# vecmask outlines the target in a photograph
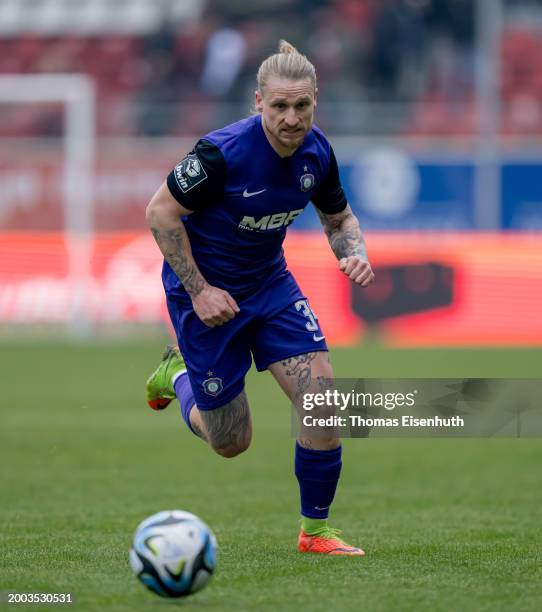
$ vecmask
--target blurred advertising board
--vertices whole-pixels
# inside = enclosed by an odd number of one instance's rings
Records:
[[[502,200],[502,228],[508,230],[542,231],[542,161],[520,160],[503,165],[501,178]]]
[[[463,158],[450,158],[437,161],[425,158],[411,156],[394,149],[376,149],[357,158],[343,161],[340,166],[341,179],[349,202],[362,221],[363,227],[369,230],[407,230],[411,231],[426,230],[468,230],[476,228],[475,201],[475,169],[473,163]],[[320,225],[316,215],[310,210],[311,214],[300,217],[299,221],[306,228],[316,229]]]
[[[355,345],[368,333],[393,346],[484,345],[542,345],[542,239],[533,234],[423,233],[369,233],[368,247],[378,280],[368,290],[362,290],[350,283],[339,270],[322,232],[292,232],[285,245],[287,261],[318,316],[329,343],[333,345]],[[91,245],[91,259],[87,278],[74,277],[69,255],[70,246],[60,232],[5,232],[0,234],[0,325],[9,326],[68,322],[77,309],[94,324],[158,324],[168,321],[161,283],[161,256],[149,232],[113,232],[96,234]]]

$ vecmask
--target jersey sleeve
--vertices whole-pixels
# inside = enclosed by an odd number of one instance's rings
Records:
[[[190,153],[176,165],[167,178],[167,185],[173,197],[184,207],[192,211],[201,210],[219,198],[223,194],[226,178],[226,162],[219,148],[209,141],[201,139]]]
[[[347,205],[346,197],[340,181],[338,165],[332,148],[330,148],[330,161],[327,175],[317,188],[311,199],[315,206],[322,212],[326,214],[336,214],[343,211]]]

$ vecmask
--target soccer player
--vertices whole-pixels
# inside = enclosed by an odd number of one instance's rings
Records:
[[[233,457],[249,448],[252,430],[248,401],[243,382],[253,357],[258,371],[269,370],[292,403],[299,407],[303,394],[333,378],[324,335],[313,310],[286,266],[282,246],[287,228],[312,200],[341,271],[356,284],[367,287],[374,279],[358,221],[345,199],[333,150],[323,133],[313,123],[317,95],[315,67],[289,43],[280,40],[279,52],[268,57],[258,68],[254,115],[204,136],[168,176],[147,207],[148,223],[165,260],[162,275],[169,313],[180,347],[168,347],[161,364],[147,381],[147,401],[153,409],[162,409],[177,397],[187,426],[223,457]],[[302,515],[298,551],[340,555],[364,555],[362,550],[339,539],[339,531],[328,526],[327,520],[341,471],[341,446],[337,431],[330,429],[313,433],[302,429],[295,447],[295,473],[299,483]]]

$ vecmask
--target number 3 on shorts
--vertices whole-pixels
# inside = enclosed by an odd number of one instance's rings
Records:
[[[302,313],[308,320],[305,325],[306,329],[311,332],[318,331],[318,324],[316,323],[317,317],[310,307],[306,299],[302,299],[295,302],[295,307],[297,311]]]

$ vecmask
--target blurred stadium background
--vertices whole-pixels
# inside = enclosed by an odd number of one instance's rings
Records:
[[[0,0],[0,325],[2,337],[43,334],[84,338],[161,329],[166,316],[160,281],[161,258],[145,226],[144,207],[173,164],[206,132],[247,115],[252,103],[256,71],[262,58],[275,51],[279,37],[291,41],[315,63],[319,80],[318,124],[328,133],[337,153],[347,194],[366,231],[370,254],[377,271],[377,283],[366,293],[357,292],[339,275],[313,211],[307,211],[292,228],[286,248],[290,266],[309,296],[333,345],[356,345],[368,334],[391,346],[442,345],[542,345],[542,2],[525,0],[275,0]]]

